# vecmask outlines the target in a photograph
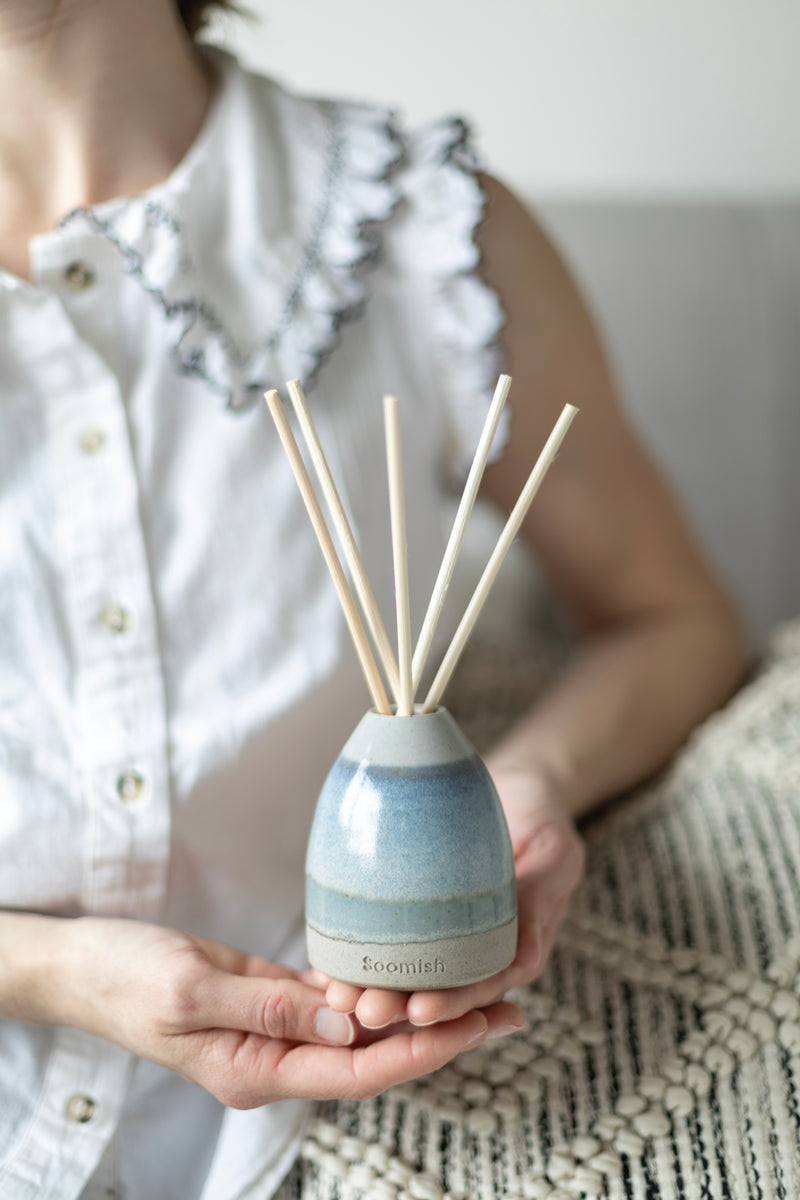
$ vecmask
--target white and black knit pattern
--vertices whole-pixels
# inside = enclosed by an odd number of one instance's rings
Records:
[[[771,660],[752,684],[698,732],[662,780],[593,821],[585,830],[589,850],[587,875],[546,973],[534,987],[513,994],[528,1016],[525,1032],[465,1054],[432,1077],[394,1089],[372,1102],[320,1104],[284,1196],[322,1200],[520,1200],[571,1200],[575,1197],[605,1197],[609,1200],[796,1200],[800,1189],[800,622],[781,630]]]

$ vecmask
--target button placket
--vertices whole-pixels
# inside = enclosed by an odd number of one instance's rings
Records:
[[[165,892],[170,820],[163,675],[141,518],[137,479],[127,419],[117,382],[105,361],[77,338],[68,358],[77,378],[65,381],[62,364],[57,382],[47,393],[60,452],[55,459],[54,493],[58,503],[59,540],[63,559],[67,610],[73,633],[78,679],[77,694],[78,761],[84,778],[90,816],[85,828],[87,868],[82,899],[87,911],[152,919],[158,916]],[[85,457],[103,449],[102,457],[90,466]]]
[[[87,1177],[100,1157],[118,1121],[132,1065],[130,1053],[70,1027],[55,1029],[49,1065],[30,1133],[21,1146],[2,1161],[0,1194],[17,1196],[16,1180],[35,1180],[35,1196],[54,1200],[65,1193],[65,1155],[60,1152],[62,1145],[72,1147],[68,1167],[81,1169],[85,1163]],[[20,1187],[19,1194],[28,1196]]]

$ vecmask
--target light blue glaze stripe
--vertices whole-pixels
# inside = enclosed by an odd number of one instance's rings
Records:
[[[403,901],[382,901],[346,894],[321,886],[312,877],[306,876],[306,920],[315,930],[326,936],[347,940],[395,944],[405,941],[426,941],[481,932],[506,924],[516,916],[516,887],[513,879],[493,891],[462,897],[452,897],[443,900]]]

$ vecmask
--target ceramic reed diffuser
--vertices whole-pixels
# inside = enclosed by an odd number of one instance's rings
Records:
[[[440,701],[501,565],[577,410],[566,405],[502,532],[424,701],[415,705],[415,696],[511,380],[501,375],[478,445],[415,650],[412,655],[399,405],[392,396],[384,400],[397,623],[396,659],[299,383],[288,383],[290,397],[358,598],[359,611],[278,393],[266,392],[267,401],[334,582],[373,703],[342,750],[320,793],[309,842],[306,865],[306,935],[310,963],[328,975],[354,984],[410,990],[454,987],[489,977],[513,962],[517,941],[517,910],[513,853],[500,800],[484,764]],[[384,676],[395,703],[389,703]]]

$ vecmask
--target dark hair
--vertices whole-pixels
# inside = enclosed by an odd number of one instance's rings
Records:
[[[230,0],[177,0],[177,5],[180,16],[189,34],[194,37],[205,24],[210,14],[210,10],[215,8],[236,11],[237,5]]]

